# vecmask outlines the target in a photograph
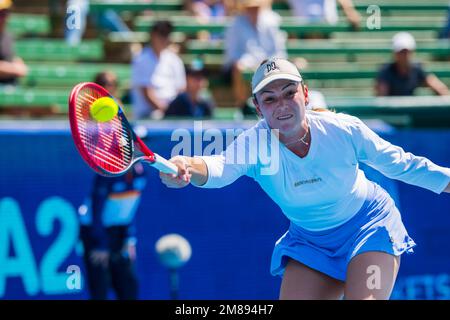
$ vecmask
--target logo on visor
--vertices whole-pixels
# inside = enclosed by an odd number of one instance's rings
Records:
[[[276,66],[275,62],[271,62],[271,63],[266,64],[267,72],[268,73],[277,69],[279,69],[277,65]]]

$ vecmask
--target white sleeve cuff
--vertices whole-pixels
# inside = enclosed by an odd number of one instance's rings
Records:
[[[447,175],[446,180],[444,177],[442,184],[437,188],[435,192],[439,194],[441,194],[446,188],[449,185],[450,181],[450,168],[446,168],[445,172]]]
[[[198,185],[191,183],[194,186],[200,188],[211,188],[211,186],[209,186],[211,181],[211,168],[215,165],[211,162],[215,161],[211,159],[208,159],[212,157],[199,156],[198,156],[193,157],[197,159],[201,159],[205,162],[207,170],[207,178],[206,182],[202,185]]]

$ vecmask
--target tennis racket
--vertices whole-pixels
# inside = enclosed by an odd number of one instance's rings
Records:
[[[134,132],[131,126],[127,120],[120,104],[115,100],[118,106],[118,112],[111,121],[103,122],[98,122],[91,117],[90,112],[90,106],[98,99],[104,97],[109,97],[115,99],[104,88],[94,83],[86,82],[77,85],[73,88],[69,97],[69,115],[72,137],[79,152],[86,163],[98,174],[109,177],[119,176],[125,173],[138,161],[144,161],[160,171],[169,174],[178,174],[178,168],[172,163],[150,150]]]

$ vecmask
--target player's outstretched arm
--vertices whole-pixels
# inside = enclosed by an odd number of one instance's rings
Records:
[[[190,183],[192,183],[195,185],[200,186],[206,183],[208,177],[208,173],[206,163],[202,159],[184,156],[176,156],[168,160],[174,163],[178,168],[178,176],[173,174],[167,174],[160,172],[160,177],[163,184],[170,188],[182,188],[186,186]]]

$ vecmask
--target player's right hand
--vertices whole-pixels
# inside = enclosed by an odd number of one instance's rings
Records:
[[[183,156],[176,156],[168,160],[173,163],[177,166],[178,170],[178,175],[172,174],[168,174],[160,172],[161,182],[170,188],[182,188],[190,184],[191,177],[192,175],[189,171],[189,164],[187,159]]]

